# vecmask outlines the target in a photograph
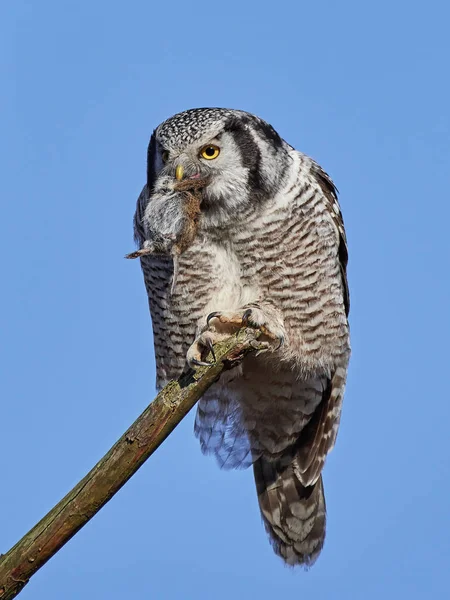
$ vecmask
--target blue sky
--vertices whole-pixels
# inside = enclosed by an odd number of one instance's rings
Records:
[[[139,265],[122,258],[134,248],[131,223],[136,199],[145,179],[146,146],[153,127],[171,114],[195,106],[227,106],[252,111],[269,121],[288,142],[317,159],[337,182],[349,240],[353,354],[339,438],[325,469],[329,535],[321,558],[310,572],[287,570],[272,553],[261,524],[251,472],[220,472],[213,460],[203,457],[192,432],[192,413],[116,497],[34,577],[20,597],[33,600],[143,598],[195,600],[291,597],[323,599],[442,598],[447,594],[450,551],[448,424],[450,420],[448,383],[449,297],[450,82],[448,77],[450,8],[445,1],[313,2],[147,2],[15,0],[0,6],[1,132],[1,187],[0,256],[3,286],[0,301],[1,487],[0,552],[5,552],[82,477],[138,415],[155,394],[151,326]]]

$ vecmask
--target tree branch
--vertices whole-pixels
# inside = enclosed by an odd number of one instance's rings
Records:
[[[231,368],[243,355],[253,350],[249,343],[255,336],[255,332],[244,328],[231,338],[214,346],[216,361],[213,365],[201,368],[169,383],[110,450],[78,484],[32,529],[12,548],[0,558],[0,600],[9,600],[17,596],[33,575],[108,502],[168,436],[210,386],[219,378],[223,370]]]

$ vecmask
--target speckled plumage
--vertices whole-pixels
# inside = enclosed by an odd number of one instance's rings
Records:
[[[134,229],[140,248],[151,243],[156,221],[167,239],[173,239],[177,215],[163,211],[165,198],[175,203],[173,185],[176,165],[183,165],[186,178],[200,176],[209,179],[203,191],[197,235],[191,244],[178,258],[176,283],[172,282],[174,267],[171,252],[141,257],[153,324],[158,387],[181,374],[188,358],[197,357],[207,336],[214,342],[233,330],[231,323],[250,310],[253,324],[263,326],[284,344],[271,344],[268,353],[248,356],[240,367],[226,374],[199,402],[194,429],[204,452],[214,454],[222,468],[253,467],[260,507],[274,549],[289,564],[312,564],[322,548],[325,534],[325,506],[321,473],[325,458],[334,444],[338,428],[350,348],[347,316],[349,304],[346,276],[347,253],[344,228],[334,185],[322,169],[311,159],[291,148],[268,124],[251,114],[227,109],[196,109],[178,114],[158,126],[149,143],[147,182],[138,200]],[[207,161],[198,156],[201,146],[212,143],[221,148],[218,159]],[[214,319],[206,327],[207,314],[217,311],[224,315],[225,325]],[[163,152],[169,152],[166,164],[162,160]]]

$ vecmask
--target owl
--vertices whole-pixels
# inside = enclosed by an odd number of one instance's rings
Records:
[[[339,424],[350,351],[348,318],[349,298],[346,271],[348,257],[345,232],[334,183],[316,162],[287,143],[267,122],[252,114],[239,110],[216,108],[189,109],[166,120],[153,131],[148,148],[146,183],[138,199],[134,220],[135,238],[142,252],[141,263],[152,318],[158,387],[179,376],[185,368],[204,364],[213,344],[231,335],[244,326],[259,332],[262,351],[248,354],[238,367],[229,371],[209,389],[198,404],[194,428],[204,454],[213,454],[223,469],[253,468],[259,507],[274,551],[289,565],[311,566],[324,545],[326,518],[324,491],[321,472],[327,455],[334,445]],[[188,220],[185,196],[179,190],[193,188],[200,194],[193,219]]]

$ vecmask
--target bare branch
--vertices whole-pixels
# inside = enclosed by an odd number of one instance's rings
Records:
[[[33,575],[80,529],[100,510],[140,467],[168,436],[204,393],[220,376],[223,370],[230,368],[246,354],[256,348],[257,344],[249,345],[257,336],[254,331],[243,329],[231,338],[214,346],[216,362],[210,366],[201,368],[169,383],[127,431],[85,477],[32,529],[12,548],[0,558],[0,600],[9,600],[17,596]]]

